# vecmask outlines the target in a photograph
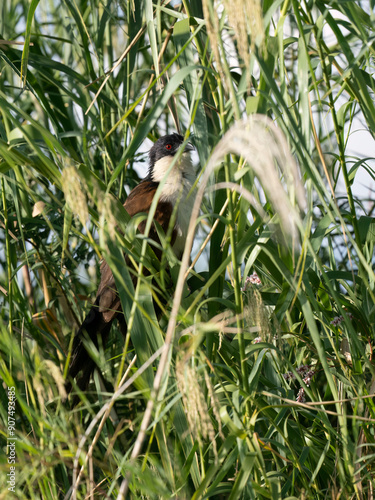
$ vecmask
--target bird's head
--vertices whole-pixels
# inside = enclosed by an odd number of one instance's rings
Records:
[[[171,164],[174,160],[174,157],[180,149],[184,141],[183,136],[176,133],[173,133],[162,137],[157,140],[149,152],[149,175],[153,181],[160,182],[166,174]],[[176,163],[176,169],[184,176],[193,174],[193,169],[190,156],[190,152],[195,148],[189,143],[187,143],[184,148],[181,158]]]

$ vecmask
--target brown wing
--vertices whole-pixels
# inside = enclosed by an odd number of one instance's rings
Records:
[[[130,216],[133,216],[138,213],[143,212],[148,212],[151,206],[153,198],[159,184],[151,181],[143,181],[135,187],[129,194],[127,199],[124,204],[124,207]]]
[[[99,313],[101,313],[104,320],[106,322],[112,321],[117,314],[117,312],[121,309],[121,305],[119,297],[117,291],[114,278],[111,270],[107,263],[108,262],[103,261],[100,266],[101,276],[101,280],[98,288],[97,295],[97,300]]]
[[[103,319],[107,322],[112,321],[121,308],[120,300],[117,291],[113,275],[107,263],[104,260],[101,265],[101,281],[98,289],[97,296],[99,308],[99,312],[103,314]],[[143,181],[132,190],[123,206],[131,217],[138,213],[148,212],[151,206],[158,184],[151,181]],[[166,234],[168,228],[173,209],[172,205],[168,202],[158,202],[156,209],[154,218],[160,225]],[[149,235],[150,238],[159,243],[160,242],[155,227],[152,225]],[[141,233],[145,232],[146,219],[139,224],[138,228]],[[161,255],[160,250],[154,248],[155,253],[159,259]],[[176,236],[173,230],[172,239],[172,245]],[[126,259],[128,265],[128,259]]]
[[[124,207],[130,216],[143,212],[148,212],[151,206],[158,185],[159,184],[151,181],[143,181],[133,189],[129,195],[124,205]],[[173,208],[170,202],[159,201],[154,215],[154,219],[163,229],[165,233],[167,232],[173,210]],[[155,227],[152,227],[149,234],[150,238],[159,243],[159,239]],[[146,219],[139,224],[138,229],[141,233],[144,233],[146,225]],[[174,230],[172,234],[172,246],[176,237],[176,231]],[[160,258],[160,252],[155,251],[156,255]]]
[[[107,263],[103,261],[100,266],[101,278],[95,302],[76,335],[73,345],[72,361],[69,370],[69,378],[74,378],[82,371],[77,383],[82,390],[86,388],[96,364],[88,354],[82,341],[82,337],[85,331],[97,346],[98,344],[97,338],[100,334],[104,345],[108,337],[112,322],[117,316],[125,334],[126,328],[126,322],[118,315],[121,310],[121,303],[117,291],[113,275]],[[130,216],[143,212],[149,212],[158,184],[148,181],[144,181],[131,191],[124,205]],[[154,218],[162,227],[165,232],[167,232],[173,208],[170,203],[158,202]],[[156,229],[152,226],[149,237],[159,242]],[[139,231],[144,232],[146,220],[139,225]],[[72,386],[69,380],[66,385],[67,391],[70,392]],[[79,399],[74,399],[73,406],[77,403]],[[160,257],[160,253],[156,249],[155,253]],[[175,233],[172,237],[172,245],[175,238]],[[126,261],[129,266],[129,261],[126,257]]]

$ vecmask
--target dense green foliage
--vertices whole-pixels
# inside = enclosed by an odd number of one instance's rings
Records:
[[[0,498],[10,498],[11,453],[15,453],[15,498],[124,498],[201,499],[372,498],[374,476],[375,369],[373,363],[375,310],[373,197],[356,199],[352,189],[363,169],[374,180],[370,157],[353,157],[348,147],[358,123],[371,134],[375,130],[374,81],[374,2],[274,1],[185,0],[178,6],[147,0],[130,2],[6,0],[0,4],[0,271],[1,275],[0,348],[0,445]],[[195,145],[198,179],[195,193],[204,195],[196,221],[197,235],[191,256],[199,259],[187,274],[189,247],[181,263],[173,256],[166,237],[161,264],[136,230],[140,218],[130,221],[121,205],[144,171],[147,151],[156,137],[178,129]],[[108,346],[89,346],[100,368],[75,409],[63,392],[74,332],[90,306],[100,279],[98,261],[106,258],[116,279],[129,329],[125,339],[114,324]],[[157,321],[153,307],[156,286],[170,299],[161,320]],[[138,286],[133,290],[123,254],[130,254],[139,272]],[[145,268],[152,270],[154,281],[142,276]],[[13,410],[10,388],[15,387],[16,404]],[[6,445],[15,438],[15,451]]]

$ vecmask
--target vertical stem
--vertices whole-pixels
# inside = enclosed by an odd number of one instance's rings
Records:
[[[355,240],[359,250],[361,247],[361,240],[357,220],[355,206],[345,160],[345,147],[342,140],[340,128],[335,110],[333,97],[331,89],[329,76],[325,62],[325,58],[319,41],[317,38],[317,47],[322,66],[323,76],[327,89],[330,109],[334,127],[335,134],[339,150],[339,158],[340,166],[342,171],[347,193],[350,212],[352,217],[352,222]],[[358,273],[363,279],[365,283],[367,280],[367,276],[359,259],[358,264]]]
[[[238,330],[238,337],[241,367],[241,373],[243,386],[246,393],[249,394],[249,387],[245,349],[245,342],[242,334],[243,328],[243,319],[240,317],[243,310],[243,305],[242,296],[240,288],[241,276],[241,270],[237,259],[236,232],[234,207],[231,189],[227,189],[228,210],[229,228],[229,242],[230,240],[234,283],[235,302],[236,322]],[[222,118],[223,132],[224,134],[227,129],[226,117],[223,100],[224,99],[223,92],[221,92],[220,109]],[[224,166],[225,178],[226,182],[230,182],[230,159],[227,155]],[[250,402],[248,401],[246,405],[248,415],[250,415]]]
[[[5,233],[6,249],[7,270],[8,282],[8,287],[9,309],[9,330],[12,336],[13,332],[13,305],[12,300],[13,296],[12,283],[12,275],[11,254],[10,243],[9,228],[9,224],[7,208],[7,204],[5,192],[5,187],[4,176],[2,179],[2,196],[4,216]]]
[[[231,248],[232,265],[233,269],[235,301],[236,323],[238,330],[238,338],[240,358],[242,382],[246,394],[249,394],[249,386],[248,375],[245,351],[245,344],[243,334],[243,320],[241,316],[243,309],[243,305],[242,296],[240,288],[241,276],[241,270],[237,258],[237,248],[234,207],[233,203],[232,192],[227,188],[228,206],[229,232],[229,237]],[[227,157],[224,165],[226,182],[230,182],[230,162],[229,157]],[[248,399],[246,405],[248,417],[250,414],[250,402]]]

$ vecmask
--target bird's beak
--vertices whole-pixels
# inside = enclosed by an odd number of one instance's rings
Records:
[[[194,150],[195,149],[193,145],[191,143],[187,143],[184,149],[184,152],[189,152]]]

